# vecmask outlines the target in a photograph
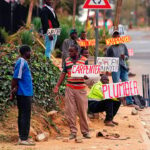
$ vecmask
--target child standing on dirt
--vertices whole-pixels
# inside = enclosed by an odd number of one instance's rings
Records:
[[[26,45],[22,46],[21,45],[20,52],[21,56],[17,61],[15,65],[13,79],[12,78],[11,92],[10,99],[13,100],[15,93],[17,97],[18,115],[18,123],[19,135],[19,139],[18,144],[21,145],[34,145],[36,144],[28,140],[29,133],[30,127],[31,108],[31,107],[33,92],[33,87],[31,73],[28,64],[27,60],[30,59],[31,51],[30,47]]]

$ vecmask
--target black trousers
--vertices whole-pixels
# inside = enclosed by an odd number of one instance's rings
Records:
[[[106,116],[105,121],[112,121],[114,117],[117,113],[121,104],[122,103],[118,101],[114,101],[110,99],[107,100],[99,101],[92,100],[88,100],[88,109],[89,113],[93,113],[106,112]]]
[[[32,97],[28,96],[17,96],[17,100],[18,112],[18,124],[19,134],[19,138],[22,140],[27,140],[29,135],[30,126],[31,110]]]

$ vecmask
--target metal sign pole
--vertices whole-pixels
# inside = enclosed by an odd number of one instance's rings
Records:
[[[95,10],[96,16],[96,26],[95,31],[96,43],[95,56],[94,60],[94,64],[96,64],[98,55],[99,42],[98,33],[98,20],[99,14],[99,10]]]

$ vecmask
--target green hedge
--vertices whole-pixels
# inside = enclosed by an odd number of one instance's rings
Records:
[[[61,30],[61,33],[59,37],[58,35],[57,45],[56,43],[56,48],[62,49],[61,48],[62,44],[64,40],[69,38],[71,36],[69,35],[71,28],[72,30],[72,18],[64,17],[59,17],[60,26]],[[76,29],[78,33],[78,36],[84,29],[84,24],[82,24],[77,18],[76,20]]]
[[[60,74],[60,73],[59,69],[52,64],[52,62],[44,57],[42,51],[40,51],[36,49],[36,51],[33,51],[33,54],[29,63],[31,70],[33,79],[34,89],[34,98],[33,98],[35,103],[41,106],[46,110],[49,111],[55,109],[59,109],[56,104],[55,99],[56,94],[54,94],[52,90],[56,83]],[[11,49],[7,44],[0,52],[0,56],[3,52],[7,53],[6,55],[1,58],[0,65],[0,118],[1,118],[9,106],[15,102],[13,101],[12,103],[9,99],[11,84],[15,62],[19,56],[18,48],[14,49]],[[65,86],[63,84],[60,89],[60,90],[59,94],[63,95],[64,93]]]

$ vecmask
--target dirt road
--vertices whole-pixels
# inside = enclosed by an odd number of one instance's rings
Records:
[[[83,139],[83,143],[75,143],[75,141],[63,142],[63,137],[58,139],[54,138],[50,138],[48,142],[47,142],[36,143],[36,146],[32,147],[18,146],[13,145],[16,143],[1,143],[0,146],[0,150],[149,150],[150,141],[149,140],[147,134],[146,136],[144,125],[147,123],[143,124],[144,120],[146,123],[146,118],[145,113],[148,115],[146,116],[150,115],[150,109],[147,109],[142,112],[140,112],[140,115],[132,116],[131,113],[132,108],[122,107],[121,107],[118,114],[115,119],[115,121],[119,122],[119,126],[113,127],[108,127],[104,126],[103,121],[104,120],[98,119],[90,120],[89,124],[90,124],[92,139],[86,140],[88,139]],[[103,129],[107,130],[108,133],[117,133],[122,137],[128,137],[131,139],[123,140],[110,140],[102,138],[96,138],[96,134],[98,131],[102,131]],[[81,136],[80,133],[79,136]]]

